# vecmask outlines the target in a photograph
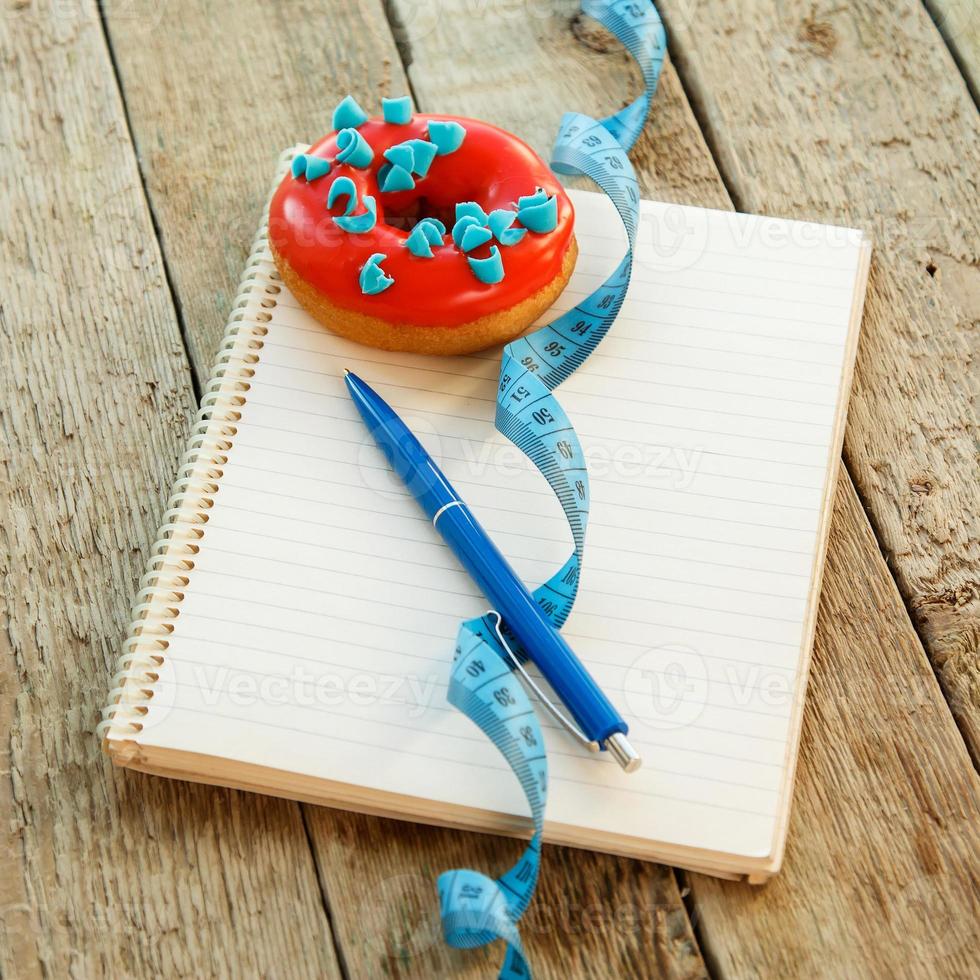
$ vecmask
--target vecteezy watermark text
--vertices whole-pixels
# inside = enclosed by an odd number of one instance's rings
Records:
[[[319,707],[336,707],[347,704],[357,707],[371,707],[377,705],[405,705],[407,717],[419,718],[434,701],[437,691],[444,692],[445,677],[436,673],[421,675],[409,673],[390,674],[381,672],[311,672],[300,664],[293,664],[287,674],[270,674],[242,670],[238,668],[196,664],[191,669],[194,684],[200,690],[202,701],[210,708],[222,703],[243,707],[252,707],[258,704],[304,708]]]
[[[588,445],[582,448],[589,477],[623,483],[635,482],[646,486],[682,490],[692,486],[701,468],[705,451],[700,447],[622,441],[612,444]],[[427,419],[410,417],[407,422],[442,469],[453,472],[453,479],[481,481],[496,477],[502,482],[518,479],[534,468],[522,451],[498,433],[491,433],[488,439],[471,439],[439,435]],[[403,482],[392,470],[377,447],[366,436],[357,453],[357,462],[366,486],[380,493],[405,494]]]

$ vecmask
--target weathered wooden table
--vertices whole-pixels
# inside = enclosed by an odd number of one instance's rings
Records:
[[[3,180],[0,402],[4,465],[0,555],[4,573],[2,834],[0,969],[4,976],[493,976],[501,951],[454,953],[439,942],[431,879],[464,858],[503,868],[518,845],[111,770],[92,734],[127,612],[281,147],[328,129],[330,109],[348,89],[366,105],[411,90],[419,108],[492,118],[545,152],[566,107],[604,115],[637,92],[637,76],[624,50],[562,0],[383,0],[266,5],[250,0],[16,0],[0,16],[5,66],[0,149]],[[546,848],[544,887],[523,928],[539,976],[808,977],[977,976],[980,873],[976,761],[980,759],[980,599],[974,420],[969,405],[980,293],[977,234],[980,125],[971,93],[980,81],[980,10],[972,0],[738,0],[660,0],[672,47],[648,131],[633,154],[645,193],[656,198],[857,225],[873,234],[874,260],[825,579],[789,847],[783,873],[763,890],[566,848]]]

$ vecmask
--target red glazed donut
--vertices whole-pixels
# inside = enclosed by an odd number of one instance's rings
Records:
[[[464,354],[512,339],[523,331],[552,304],[567,283],[577,257],[571,202],[545,162],[521,140],[498,127],[473,119],[411,113],[407,100],[385,100],[385,118],[368,118],[349,96],[334,113],[335,131],[318,142],[294,164],[272,198],[269,221],[271,251],[286,286],[317,320],[341,335],[383,349],[438,354]]]

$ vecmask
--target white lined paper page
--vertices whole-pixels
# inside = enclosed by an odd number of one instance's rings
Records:
[[[593,503],[580,594],[564,634],[627,718],[646,765],[627,777],[605,756],[586,756],[545,718],[552,772],[548,818],[556,823],[741,855],[767,856],[788,790],[784,776],[793,745],[823,508],[836,451],[838,408],[853,353],[850,325],[863,245],[859,232],[643,202],[635,272],[621,315],[597,353],[556,393],[582,439],[589,463]],[[457,624],[487,606],[377,451],[342,386],[344,366],[364,377],[404,416],[531,587],[543,582],[567,557],[572,543],[561,509],[543,479],[492,426],[499,351],[455,359],[391,354],[351,344],[319,326],[281,292],[139,742],[204,753],[400,794],[512,813],[526,812],[518,784],[484,736],[444,700]],[[612,271],[626,247],[617,216],[605,196],[574,191],[580,258],[557,310],[568,309]]]

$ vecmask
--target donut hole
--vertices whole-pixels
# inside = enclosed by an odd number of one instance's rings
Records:
[[[386,203],[384,219],[387,224],[409,233],[416,224],[426,218],[435,218],[442,222],[447,229],[451,229],[455,220],[455,206],[451,204],[447,205],[440,204],[423,196],[420,196],[402,206],[396,207]]]

